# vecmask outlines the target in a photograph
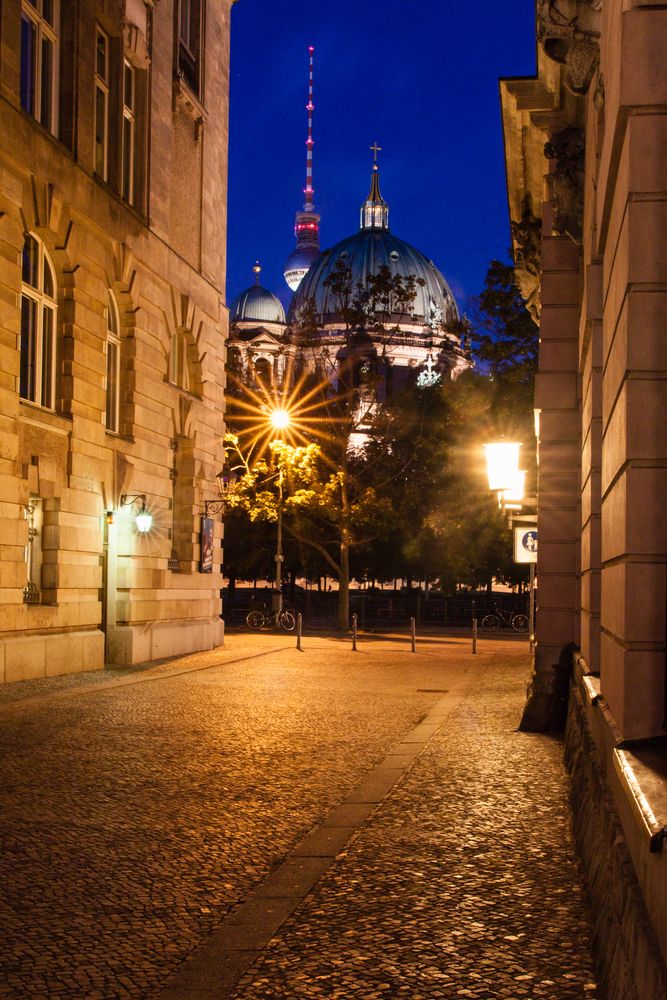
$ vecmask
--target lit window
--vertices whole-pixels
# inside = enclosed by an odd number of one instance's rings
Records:
[[[169,376],[169,381],[173,384],[188,391],[190,390],[190,381],[187,356],[188,352],[188,345],[187,334],[182,331],[177,331],[172,335],[171,346]]]
[[[94,97],[95,103],[94,112],[95,120],[94,124],[95,132],[95,172],[103,181],[108,181],[109,137],[109,39],[105,32],[97,27],[96,38],[95,75]]]
[[[20,97],[21,107],[55,135],[57,127],[57,116],[58,0],[22,0],[20,52]]]
[[[135,187],[134,183],[135,169],[136,121],[136,71],[126,59],[123,68],[123,106],[121,195],[129,204],[134,204]]]
[[[46,408],[55,409],[55,353],[56,311],[54,270],[42,242],[29,233],[25,238],[22,259],[21,325],[20,342],[20,396]]]
[[[119,433],[120,374],[120,331],[117,305],[114,297],[110,292],[108,296],[107,317],[106,356],[106,430],[112,433]]]
[[[200,67],[202,12],[202,0],[180,0],[179,38],[178,61],[180,74],[187,85],[197,96],[200,92]]]

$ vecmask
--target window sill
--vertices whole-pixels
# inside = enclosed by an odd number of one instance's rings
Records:
[[[58,433],[67,434],[71,432],[72,426],[72,417],[63,415],[25,399],[21,397],[20,402],[19,417],[23,422],[42,427],[46,425]]]
[[[201,395],[183,387],[167,378],[164,378],[165,383],[182,394],[193,400],[201,402],[202,398]]]

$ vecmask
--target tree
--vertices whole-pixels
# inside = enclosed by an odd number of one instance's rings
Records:
[[[491,410],[497,431],[509,430],[517,423],[530,429],[532,423],[534,389],[539,343],[539,330],[526,308],[514,278],[514,269],[511,264],[493,259],[489,265],[482,293],[473,303],[470,331],[472,352],[478,363],[478,371],[489,376],[493,388]]]
[[[277,523],[280,518],[283,529],[295,539],[313,548],[321,557],[339,581],[339,628],[347,629],[349,616],[349,564],[350,550],[353,546],[365,544],[382,532],[391,515],[390,504],[371,487],[365,486],[348,473],[347,467],[331,468],[318,445],[294,446],[279,440],[271,441],[269,455],[251,463],[236,435],[228,434],[225,442],[230,454],[232,465],[242,472],[229,497],[230,509],[245,511],[251,523],[262,522]]]
[[[471,344],[480,368],[464,373],[455,381],[422,387],[410,384],[392,394],[380,392],[384,360],[416,295],[419,280],[392,275],[387,267],[354,287],[351,268],[340,260],[327,283],[333,305],[324,333],[313,302],[304,304],[292,330],[309,362],[295,389],[262,387],[259,393],[240,385],[229,423],[236,433],[227,442],[242,473],[232,504],[253,523],[275,523],[280,514],[286,533],[317,554],[339,581],[338,625],[347,628],[350,576],[439,578],[446,587],[461,582],[489,586],[492,577],[509,578],[512,573],[509,534],[485,486],[483,469],[474,460],[483,442],[503,433],[529,440],[537,333],[513,284],[510,267],[493,260],[471,321],[462,320],[432,332],[440,358],[455,360],[461,353],[458,340]],[[258,448],[258,426],[267,422],[260,409],[284,404],[293,410],[294,437],[279,442],[266,435]]]

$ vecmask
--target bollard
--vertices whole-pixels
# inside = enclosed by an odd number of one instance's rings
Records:
[[[529,584],[530,588],[529,603],[529,630],[530,648],[531,654],[535,649],[535,564],[531,562],[529,571],[530,575],[530,579]]]
[[[353,630],[352,647],[353,651],[357,651],[357,615],[355,612],[352,616],[352,626]]]
[[[301,651],[302,649],[301,643],[302,633],[302,614],[299,612],[297,615],[297,637],[296,648]]]
[[[471,609],[472,615],[472,653],[476,655],[477,649],[477,628],[476,605],[475,599],[473,597]]]
[[[415,626],[416,624],[415,619],[413,616],[410,620],[411,628],[411,651],[416,654],[416,630]]]

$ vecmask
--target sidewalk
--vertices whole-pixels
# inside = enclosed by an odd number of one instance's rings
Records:
[[[0,987],[2,1000],[225,1000],[406,997],[415,1000],[505,997],[598,998],[587,949],[588,923],[570,835],[561,744],[549,737],[517,733],[529,660],[524,645],[497,639],[481,641],[474,657],[469,642],[453,637],[424,636],[412,655],[406,636],[361,638],[357,654],[346,640],[307,636],[298,654],[292,637],[239,635],[225,648],[134,671],[114,671],[17,686],[0,698],[0,914],[3,928]]]

